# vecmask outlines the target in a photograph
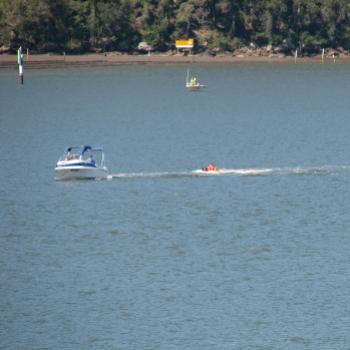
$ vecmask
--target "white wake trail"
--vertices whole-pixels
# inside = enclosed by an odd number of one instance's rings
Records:
[[[190,171],[168,172],[147,172],[119,173],[109,174],[107,179],[120,179],[143,178],[165,178],[188,177],[212,176],[235,175],[251,175],[249,176],[258,175],[264,175],[272,172],[274,169],[221,169],[217,171],[211,171],[207,172],[200,169]]]
[[[350,170],[350,166],[336,166],[324,165],[326,166],[312,167],[287,167],[265,168],[223,168],[216,171],[203,171],[202,169],[198,169],[190,171],[154,172],[143,172],[121,173],[114,173],[108,175],[107,179],[126,179],[149,178],[169,178],[192,177],[217,176],[277,176],[300,175],[328,175],[345,171]]]

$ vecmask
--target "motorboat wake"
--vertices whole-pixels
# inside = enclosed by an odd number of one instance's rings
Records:
[[[107,178],[108,180],[117,179],[129,179],[152,178],[162,178],[166,179],[175,178],[186,178],[221,177],[238,177],[275,176],[323,176],[339,173],[343,171],[350,171],[350,166],[331,166],[309,167],[286,167],[264,168],[217,168],[208,167],[193,170],[183,171],[136,172],[124,173],[110,173]]]

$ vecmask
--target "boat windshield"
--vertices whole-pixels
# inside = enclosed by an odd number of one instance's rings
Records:
[[[68,147],[60,158],[59,161],[70,160],[76,159],[80,159],[80,152],[79,154],[80,147]]]
[[[68,147],[64,153],[60,158],[59,161],[76,160],[82,160],[90,162],[94,164],[104,166],[104,153],[102,149],[100,148],[93,148],[90,146],[74,146],[72,147]]]

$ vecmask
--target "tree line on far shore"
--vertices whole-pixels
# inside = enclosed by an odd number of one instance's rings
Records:
[[[37,53],[52,52],[78,53],[118,51],[131,53],[137,51],[139,42],[145,42],[157,51],[167,51],[173,49],[176,39],[195,38],[195,50],[214,52],[219,50],[232,51],[248,45],[259,47],[270,45],[281,47],[287,54],[298,48],[302,48],[304,53],[309,54],[317,53],[323,48],[341,48],[346,50],[350,49],[350,0],[345,0],[0,0],[0,47],[14,51],[20,46]]]

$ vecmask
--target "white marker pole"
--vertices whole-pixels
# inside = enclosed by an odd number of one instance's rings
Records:
[[[295,57],[295,63],[297,63],[298,50],[296,48],[295,55],[294,59]]]
[[[18,50],[18,58],[17,56],[18,60],[19,70],[19,74],[21,81],[22,86],[23,84],[23,57],[22,48],[21,46]]]
[[[325,50],[323,47],[322,52],[322,63],[324,63]]]

